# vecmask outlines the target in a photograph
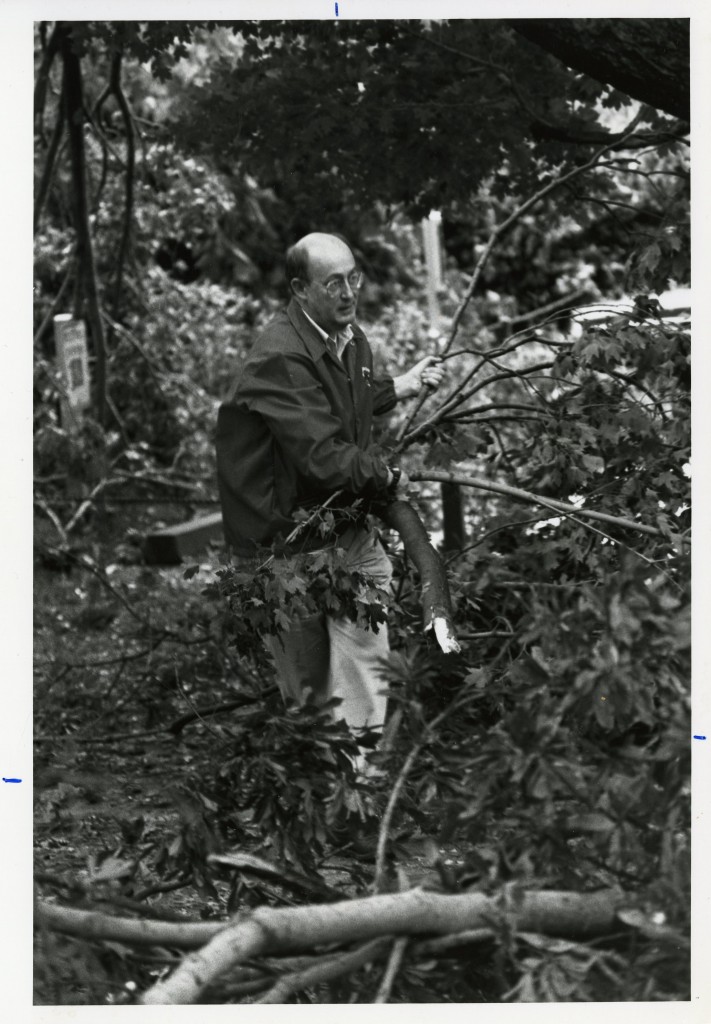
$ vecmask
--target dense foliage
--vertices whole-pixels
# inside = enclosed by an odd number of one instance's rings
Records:
[[[34,289],[37,548],[44,569],[90,572],[91,585],[76,590],[78,630],[104,630],[121,609],[133,619],[150,572],[130,584],[113,583],[104,564],[141,562],[135,534],[104,548],[121,500],[173,500],[172,518],[214,499],[211,423],[258,329],[285,297],[280,261],[285,244],[314,226],[342,231],[352,238],[367,283],[360,298],[363,320],[382,368],[397,372],[434,347],[447,360],[448,384],[414,411],[402,410],[378,427],[378,442],[395,451],[417,483],[411,493],[433,535],[441,535],[439,484],[449,474],[464,488],[464,549],[448,554],[461,654],[446,656],[422,633],[418,583],[395,538],[385,536],[397,566],[395,592],[388,598],[392,654],[383,674],[392,696],[387,745],[368,756],[378,772],[368,784],[357,780],[348,732],[312,705],[282,708],[258,633],[288,629],[289,614],[318,606],[377,622],[381,614],[365,581],[344,571],[337,554],[311,556],[298,566],[225,567],[141,611],[135,637],[147,642],[147,661],[129,645],[118,656],[121,672],[98,698],[91,673],[78,675],[54,658],[41,692],[62,707],[57,734],[64,740],[87,727],[124,672],[126,728],[158,728],[186,699],[209,699],[216,682],[234,701],[209,727],[207,762],[175,799],[179,830],[172,836],[127,820],[114,851],[93,862],[81,898],[113,886],[114,896],[140,904],[149,885],[193,884],[212,914],[223,915],[281,892],[231,879],[208,856],[235,842],[298,874],[301,898],[324,885],[328,830],[345,814],[384,820],[395,861],[413,835],[429,837],[428,884],[445,892],[502,892],[513,902],[524,888],[587,891],[618,886],[630,899],[617,935],[598,945],[516,933],[514,918],[503,915],[474,972],[457,953],[406,960],[393,990],[393,1000],[667,1000],[689,998],[689,317],[668,315],[656,296],[689,283],[688,190],[685,126],[673,115],[639,104],[611,84],[574,72],[502,22],[55,23],[38,30],[36,289]],[[55,942],[43,932],[39,956],[40,999],[89,1001],[97,975],[149,985],[159,969],[126,957],[124,946],[59,957]],[[97,391],[81,432],[70,431],[59,416],[51,316],[67,307],[87,318]],[[443,212],[442,323],[432,330],[423,295],[424,271],[416,219],[433,207]],[[78,73],[87,117],[81,143],[65,131]],[[344,982],[310,990],[315,1000],[349,1001]],[[356,974],[352,992],[369,1000],[373,979]],[[142,722],[147,681],[161,693]],[[178,646],[157,664],[153,652],[165,642]],[[51,810],[41,826],[53,833],[62,817]],[[41,731],[51,727],[52,709],[42,705]]]

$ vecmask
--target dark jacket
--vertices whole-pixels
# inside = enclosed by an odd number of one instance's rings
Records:
[[[353,336],[341,362],[315,330],[294,299],[286,310],[273,319],[255,343],[230,398],[219,409],[216,441],[218,480],[226,541],[236,552],[254,551],[256,545],[267,545],[280,536],[285,538],[294,526],[294,510],[322,503],[336,490],[344,489],[351,498],[376,496],[386,490],[388,474],[384,457],[369,450],[373,415],[390,411],[396,402],[392,378],[373,379],[372,351],[361,329],[353,324]]]

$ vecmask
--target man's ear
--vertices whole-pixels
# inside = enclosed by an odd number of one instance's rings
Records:
[[[290,286],[293,294],[298,298],[303,300],[306,296],[306,286],[302,279],[298,278],[293,278],[290,282]]]

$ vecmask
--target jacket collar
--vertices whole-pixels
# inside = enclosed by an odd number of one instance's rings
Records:
[[[325,343],[314,325],[307,317],[296,299],[291,299],[286,311],[288,317],[292,325],[304,342],[312,358],[316,360],[324,357],[328,351]],[[352,326],[354,338],[362,337],[362,333],[355,322]]]

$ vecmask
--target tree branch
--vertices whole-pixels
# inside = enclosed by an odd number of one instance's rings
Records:
[[[389,943],[389,938],[379,938],[365,944],[353,951],[334,957],[330,957],[315,965],[298,972],[284,976],[261,998],[256,1000],[256,1004],[283,1004],[295,993],[318,984],[333,980],[346,974],[352,973],[383,954]]]
[[[399,937],[394,941],[384,976],[380,985],[373,1004],[384,1004],[388,1002],[390,995],[397,973],[400,968],[409,939],[406,937]]]
[[[66,273],[59,290],[56,296],[52,302],[33,338],[33,347],[38,343],[47,327],[52,320],[53,316],[61,301],[68,286],[73,268],[74,254],[73,250],[70,256]]]
[[[33,234],[37,233],[42,213],[49,191],[57,161],[65,125],[65,113],[64,104],[60,103],[57,110],[56,118],[41,177],[36,193],[33,215]]]
[[[451,895],[411,890],[407,892],[373,896],[322,906],[275,908],[262,907],[217,932],[200,951],[188,955],[171,976],[156,983],[139,1000],[144,1005],[196,1003],[205,987],[236,966],[253,957],[278,952],[295,952],[327,945],[361,942],[392,935],[441,935],[489,926],[503,912],[514,916],[516,928],[572,937],[587,937],[608,932],[614,928],[617,910],[623,905],[624,897],[619,892],[603,891],[581,894],[553,891],[537,891],[524,894],[515,910],[511,907],[504,911],[499,900],[477,892]],[[133,926],[146,922],[129,922]]]
[[[470,302],[484,267],[497,243],[515,223],[519,220],[536,204],[556,189],[589,170],[593,169],[611,146],[603,146],[586,162],[551,180],[522,203],[500,224],[494,227],[476,263],[470,280],[464,295],[454,313],[447,342],[440,355],[445,356],[450,350],[454,342],[463,316]],[[429,395],[424,390],[397,434],[400,442],[407,434],[412,423]],[[624,137],[629,137],[641,115],[637,114],[624,133]]]
[[[39,901],[36,906],[35,917],[38,923],[45,925],[52,930],[87,939],[98,940],[106,939],[126,942],[133,945],[164,946],[186,949],[196,949],[208,942],[225,927],[223,923],[180,923],[116,917],[95,911],[79,910]]]
[[[412,431],[403,439],[404,443],[410,443],[429,430],[455,409],[459,407],[484,388],[500,380],[514,378],[524,379],[528,374],[536,373],[541,370],[552,368],[555,364],[550,361],[533,365],[521,370],[504,370],[481,381],[468,390],[464,390],[467,384],[487,360],[482,360],[462,381],[439,408],[431,416]]]
[[[513,30],[569,66],[617,89],[632,97],[689,122],[689,26],[686,18],[644,19],[594,19],[515,18],[506,22]]]
[[[442,559],[432,546],[425,528],[415,509],[407,501],[397,500],[387,505],[380,514],[383,521],[397,532],[402,540],[407,554],[416,567],[421,577],[424,624],[425,631],[432,629],[442,650],[446,653],[459,652],[452,623],[453,613],[446,572]]]
[[[121,85],[121,71],[122,53],[119,49],[112,58],[110,85],[111,90],[116,99],[123,118],[126,137],[127,161],[125,180],[125,203],[122,233],[117,259],[113,307],[115,319],[119,318],[123,270],[128,250],[132,225],[135,166],[135,134],[130,109]]]
[[[518,488],[495,482],[453,473],[426,470],[421,472],[413,472],[409,477],[414,481],[423,481],[440,482],[447,481],[507,496],[511,498],[531,504],[540,504],[556,512],[596,520],[625,529],[643,533],[668,540],[662,532],[656,528],[643,523],[597,511],[574,506],[567,503]]]
[[[426,724],[420,739],[414,744],[400,770],[395,783],[392,787],[379,829],[374,876],[372,887],[376,893],[382,889],[385,875],[385,860],[386,846],[389,835],[390,824],[403,787],[423,747],[430,741],[436,730],[449,715],[459,710],[476,697],[473,693],[464,691],[456,696],[444,710],[430,722]],[[399,727],[401,719],[397,719],[394,731]],[[390,746],[394,742],[390,736]]]
[[[213,854],[208,857],[209,862],[246,874],[250,874],[267,879],[302,895],[321,900],[334,902],[344,899],[344,893],[322,882],[287,867],[279,867],[261,857],[238,850],[220,854]]]

